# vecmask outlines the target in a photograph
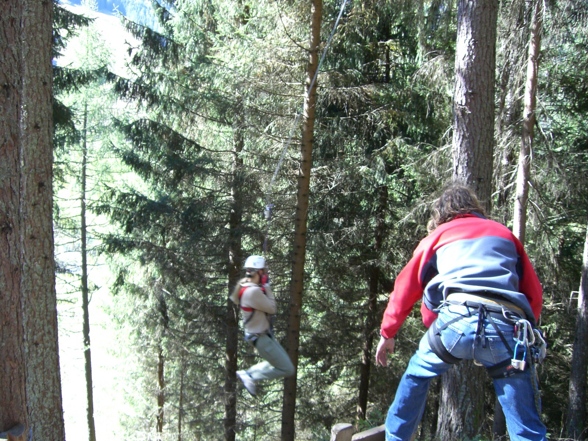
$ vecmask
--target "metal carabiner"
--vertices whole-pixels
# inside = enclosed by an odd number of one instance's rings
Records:
[[[534,331],[535,339],[535,343],[531,349],[534,353],[536,360],[538,363],[542,362],[545,358],[547,354],[547,344],[543,336],[541,331],[535,327]]]
[[[515,327],[515,334],[514,339],[517,343],[523,344],[526,346],[533,345],[535,342],[535,334],[532,329],[532,327],[529,321],[522,319],[516,322]]]
[[[511,364],[513,368],[524,372],[526,365],[527,346],[522,343],[517,342],[515,346],[513,354],[513,358],[511,360]],[[520,343],[523,347],[523,353],[521,358],[517,358],[519,345]]]
[[[524,320],[520,320],[515,323],[515,330],[514,339],[515,341],[517,346],[520,344],[525,344],[526,328],[526,323]]]
[[[534,331],[535,340],[538,340],[538,345],[541,346],[547,346],[547,344],[540,330],[535,328]]]

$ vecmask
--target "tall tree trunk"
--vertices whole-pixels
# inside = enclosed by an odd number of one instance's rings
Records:
[[[365,420],[367,415],[367,408],[373,343],[374,337],[374,332],[377,328],[377,299],[380,275],[380,270],[376,262],[377,257],[380,253],[384,237],[385,229],[385,212],[388,202],[388,189],[385,185],[379,188],[379,201],[375,232],[374,261],[370,266],[369,281],[369,295],[367,305],[367,312],[364,327],[364,346],[362,350],[362,358],[360,368],[360,376],[359,393],[357,409],[357,418],[361,420]]]
[[[580,287],[578,297],[576,327],[574,339],[569,388],[569,396],[567,414],[567,436],[572,439],[586,439],[584,431],[586,426],[586,392],[588,361],[588,350],[586,343],[588,336],[588,303],[586,300],[588,293],[588,226],[584,248]]]
[[[538,76],[538,59],[541,47],[542,15],[543,0],[534,0],[530,31],[527,66],[527,75],[524,96],[524,104],[521,145],[518,164],[516,194],[513,213],[513,233],[524,245],[526,230],[527,206],[529,187],[531,151],[533,144]],[[500,401],[496,398],[493,431],[495,437],[502,437],[506,435],[506,422]]]
[[[523,108],[520,104],[522,98],[519,91],[524,85],[525,78],[521,78],[520,72],[528,54],[527,47],[528,39],[529,9],[525,0],[513,0],[509,3],[501,2],[499,16],[504,19],[506,25],[497,39],[503,39],[501,52],[502,64],[498,69],[500,73],[497,79],[497,94],[496,125],[495,136],[497,152],[495,162],[494,179],[496,183],[493,190],[496,195],[495,201],[498,207],[505,207],[511,203],[511,194],[515,190],[512,185],[512,175],[510,171],[514,158],[513,146],[517,137],[512,131],[518,132],[519,122],[522,118]],[[494,218],[504,224],[511,223],[513,213],[509,210],[501,210],[502,218],[496,218],[496,212]],[[503,10],[509,11],[503,15]]]
[[[489,213],[491,209],[491,199],[494,138],[494,88],[496,33],[498,3],[490,0],[460,0],[458,4],[458,26],[455,69],[456,81],[454,96],[453,153],[454,168],[453,179],[467,184],[475,191]],[[473,438],[481,427],[484,416],[484,396],[479,386],[484,384],[485,372],[470,361],[466,361],[455,366],[442,377],[441,401],[437,433],[438,439],[454,439]]]
[[[157,376],[158,383],[157,400],[158,409],[156,421],[156,430],[158,437],[158,441],[163,439],[164,416],[165,394],[165,359],[162,346],[159,343],[158,348],[158,361],[157,365],[158,369]]]
[[[184,399],[184,389],[185,353],[183,349],[180,356],[180,375],[179,390],[178,417],[177,428],[178,436],[177,440],[182,441],[182,428],[184,408],[183,409]]]
[[[522,131],[522,139],[518,165],[516,195],[513,218],[513,232],[521,242],[525,243],[525,229],[527,214],[527,205],[529,186],[530,163],[534,132],[538,75],[538,58],[540,53],[543,16],[543,0],[534,0],[534,4],[528,53],[527,76],[524,97],[524,107]]]
[[[506,420],[505,415],[499,400],[496,396],[494,406],[494,411],[493,428],[492,426],[493,434],[493,439],[498,440],[504,440],[507,433]]]
[[[490,198],[492,187],[494,136],[494,103],[496,51],[496,31],[498,3],[490,0],[460,0],[458,4],[458,21],[455,68],[456,81],[454,95],[453,146],[453,178],[471,186],[487,209],[491,207]]]
[[[320,41],[320,30],[322,18],[322,0],[312,0],[311,13],[311,31],[310,36],[309,59],[306,81],[306,91],[303,112],[301,152],[301,161],[299,170],[297,190],[297,201],[295,219],[294,246],[292,266],[292,277],[290,289],[290,303],[287,334],[286,339],[286,349],[297,371],[299,346],[303,283],[306,248],[307,223],[310,181],[310,175],[312,167],[312,158],[316,97],[316,84],[313,80],[318,68],[318,52]],[[293,375],[285,379],[283,403],[281,437],[283,441],[295,441],[295,421],[297,373]]]
[[[169,292],[163,288],[163,283],[160,278],[155,284],[153,292],[156,298],[156,307],[157,311],[160,315],[159,321],[160,331],[155,330],[159,335],[157,345],[157,406],[156,425],[157,441],[163,440],[164,416],[164,410],[166,394],[165,367],[166,358],[164,351],[164,338],[169,326],[169,322],[168,309],[165,297]],[[163,238],[162,243],[165,243],[165,238]]]
[[[0,431],[18,423],[26,424],[35,440],[57,441],[65,439],[61,395],[57,335],[54,246],[52,230],[52,74],[51,55],[53,2],[33,0],[6,0],[0,7],[0,86],[0,198],[0,341],[2,345],[2,361],[0,365]]]
[[[88,264],[87,263],[87,225],[86,198],[87,176],[87,157],[88,153],[87,144],[87,121],[88,107],[86,101],[84,107],[83,130],[82,159],[80,205],[81,203],[81,247],[82,269],[81,285],[82,297],[83,321],[83,336],[87,401],[87,419],[89,435],[89,441],[96,441],[96,435],[94,417],[93,388],[90,331],[89,308]]]
[[[242,240],[241,233],[243,193],[241,189],[243,184],[242,179],[243,162],[241,156],[244,144],[242,115],[238,114],[234,129],[235,131],[233,153],[232,173],[233,179],[231,191],[231,205],[229,219],[228,281],[229,285],[229,294],[239,279],[242,262]],[[226,441],[234,441],[236,435],[235,431],[236,421],[236,374],[238,365],[237,355],[239,336],[239,310],[231,300],[227,299],[227,314],[226,318],[227,330],[225,356],[225,406],[224,437]]]
[[[473,438],[470,434],[477,434],[485,417],[483,408],[484,400],[483,386],[485,379],[485,371],[467,360],[453,367],[442,377],[442,381],[436,439],[450,440],[467,439]]]

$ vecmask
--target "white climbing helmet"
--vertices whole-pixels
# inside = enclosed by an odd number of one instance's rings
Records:
[[[247,258],[244,264],[244,268],[247,269],[262,269],[266,268],[266,262],[264,257],[256,255],[252,255]]]

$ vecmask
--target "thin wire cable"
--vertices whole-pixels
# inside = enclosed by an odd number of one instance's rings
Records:
[[[271,219],[272,209],[274,206],[271,202],[271,191],[276,178],[283,162],[287,150],[291,143],[295,129],[297,128],[301,113],[297,113],[286,143],[283,148],[277,165],[269,185],[266,198],[266,205],[264,211],[264,215],[267,221],[266,233],[264,238],[263,251],[265,255],[267,248],[267,243],[269,232],[269,226]],[[343,0],[338,16],[324,48],[316,70],[309,86],[307,93],[311,92],[317,79],[319,71],[337,28],[345,7],[348,0]]]

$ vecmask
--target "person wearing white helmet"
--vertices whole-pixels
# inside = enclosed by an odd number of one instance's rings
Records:
[[[238,371],[237,375],[250,395],[256,396],[256,383],[260,381],[286,377],[294,374],[294,367],[287,353],[273,336],[271,316],[277,312],[276,302],[270,286],[265,257],[254,255],[247,258],[244,265],[246,275],[235,287],[230,297],[232,301],[240,307],[245,334],[245,340],[253,344],[257,352],[265,360],[245,370]]]

